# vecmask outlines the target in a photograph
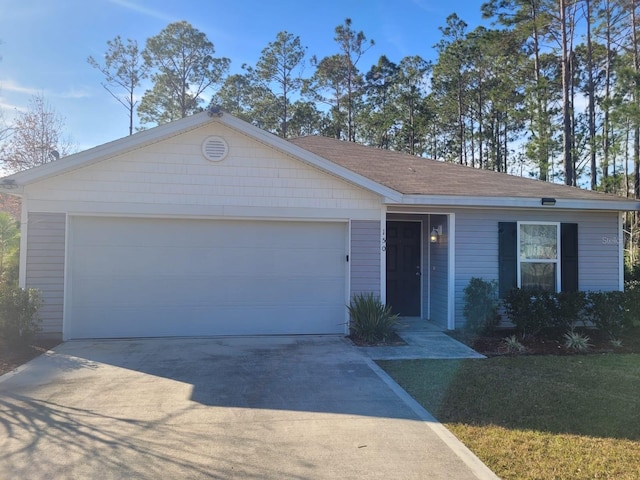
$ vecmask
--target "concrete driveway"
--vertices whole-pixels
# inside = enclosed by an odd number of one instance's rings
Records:
[[[393,383],[370,359],[339,337],[263,337],[259,338],[163,339],[67,342],[16,371],[0,378],[0,478],[56,479],[101,479],[224,478],[263,479],[383,479],[496,478],[482,463]]]

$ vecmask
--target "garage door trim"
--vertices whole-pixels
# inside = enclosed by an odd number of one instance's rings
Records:
[[[77,303],[73,304],[74,286],[74,281],[72,269],[74,253],[70,250],[78,250],[74,236],[74,232],[83,220],[88,219],[87,229],[91,221],[101,219],[124,228],[133,219],[147,220],[158,228],[170,226],[168,221],[185,222],[181,227],[189,228],[190,224],[211,226],[224,225],[248,226],[259,229],[264,225],[276,231],[279,224],[285,227],[287,223],[297,224],[291,231],[314,231],[314,227],[326,223],[333,223],[335,228],[327,226],[326,233],[333,235],[334,240],[340,237],[339,244],[343,251],[344,255],[349,255],[349,221],[344,219],[321,219],[317,220],[299,219],[265,218],[249,219],[245,218],[213,217],[115,215],[72,214],[67,216],[67,238],[65,268],[65,281],[64,316],[63,331],[65,339],[78,338],[77,332],[79,323],[77,318],[73,318],[73,310],[77,311]],[[341,286],[345,287],[340,296],[340,332],[331,332],[343,334],[348,333],[348,313],[345,306],[348,302],[349,282],[349,264],[344,256],[341,267]],[[333,306],[337,307],[338,294],[335,290],[331,297]],[[177,335],[158,335],[161,336],[194,336],[189,332]],[[304,332],[290,332],[293,333],[327,333],[325,332]],[[130,336],[159,336],[154,334],[148,335],[140,335],[136,334]],[[309,233],[305,233],[299,238],[303,239]],[[306,224],[310,229],[303,229]],[[280,253],[283,254],[284,250],[280,248]],[[259,332],[257,334],[272,334]],[[85,336],[81,338],[92,338]],[[317,261],[311,258],[310,261]]]

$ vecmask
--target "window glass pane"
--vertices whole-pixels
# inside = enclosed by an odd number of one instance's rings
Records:
[[[557,225],[542,225],[520,224],[520,258],[524,260],[531,259],[557,259],[558,248],[557,247]]]
[[[521,288],[525,289],[529,288],[534,289],[541,289],[553,292],[556,291],[556,263],[528,263],[521,263]]]

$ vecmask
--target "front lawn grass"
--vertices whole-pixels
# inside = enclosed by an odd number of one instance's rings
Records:
[[[449,429],[502,479],[640,479],[640,354],[616,355],[600,355],[499,357],[482,360],[438,360],[382,361],[378,362],[401,386]]]

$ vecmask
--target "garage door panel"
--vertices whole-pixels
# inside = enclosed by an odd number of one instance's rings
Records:
[[[83,257],[83,263],[87,271],[100,271],[101,275],[124,276],[137,273],[143,270],[150,275],[170,273],[179,276],[184,274],[201,275],[216,273],[220,275],[242,274],[247,275],[257,271],[270,271],[275,275],[296,273],[304,276],[311,271],[318,275],[341,275],[344,269],[345,247],[338,249],[315,249],[315,253],[325,258],[332,258],[333,261],[318,263],[316,258],[310,258],[309,249],[279,250],[275,251],[264,248],[253,250],[234,248],[225,248],[226,256],[236,258],[235,262],[231,263],[225,258],[220,258],[220,247],[195,248],[187,251],[182,247],[135,247],[131,248],[107,246],[87,246],[74,249],[75,255]],[[96,248],[100,248],[100,255],[95,254]]]
[[[92,217],[74,217],[73,226],[73,235],[78,244],[96,246],[115,247],[122,246],[126,247],[139,246],[144,248],[168,245],[182,245],[195,247],[200,246],[206,247],[217,230],[208,225],[187,221],[190,225],[185,229],[180,227],[180,223],[174,228],[168,230],[166,222],[156,219],[132,218]]]
[[[303,237],[308,248],[344,248],[344,241],[333,234],[330,228],[323,228],[323,224],[336,227],[336,223],[315,222],[313,225],[309,222],[226,221],[170,220],[177,227],[167,230],[167,221],[155,219],[122,218],[116,219],[109,217],[75,217],[73,235],[80,244],[98,246],[129,246],[151,247],[171,245],[181,245],[187,247],[207,247],[214,243],[223,247],[255,248],[261,244],[272,244],[277,241],[283,249],[300,248],[299,239]],[[309,227],[306,233],[300,230],[301,223]],[[136,228],[122,229],[124,222]],[[111,224],[112,228],[100,228],[106,224]],[[256,235],[260,236],[260,242],[256,243]],[[189,223],[186,228],[179,223]]]
[[[187,335],[224,335],[318,333],[344,333],[346,285],[345,277],[346,225],[341,223],[256,221],[220,221],[73,217],[70,222],[69,287],[67,329],[69,338]]]
[[[311,315],[307,307],[297,307],[289,308],[285,311],[277,307],[266,308],[258,315],[248,307],[234,307],[220,306],[214,314],[206,307],[194,308],[187,312],[178,308],[166,308],[151,316],[146,316],[147,310],[121,307],[114,308],[112,312],[103,311],[97,314],[92,310],[78,310],[79,314],[86,316],[91,315],[96,317],[92,324],[78,325],[75,330],[76,338],[109,338],[114,336],[114,331],[123,332],[117,337],[184,336],[238,335],[314,334],[334,334],[344,332],[344,320],[337,320],[335,324],[326,320],[330,318],[339,318],[343,312],[338,307],[318,307]],[[211,332],[212,318],[222,318],[226,321],[216,323],[216,332]],[[293,314],[300,320],[295,326],[286,319]],[[151,334],[149,323],[154,326]]]
[[[81,279],[74,289],[75,305],[80,307],[93,306],[107,308],[112,305],[144,307],[150,305],[162,306],[179,305],[187,308],[193,305],[241,305],[247,301],[255,307],[266,307],[276,305],[320,305],[327,302],[334,305],[335,299],[344,296],[343,286],[333,278],[315,278],[312,292],[310,292],[305,278],[278,279],[273,277],[255,277],[248,279],[244,277],[208,278],[190,278],[191,282],[178,282],[175,277],[155,277],[151,278],[139,276],[119,279],[115,281],[98,277]]]
[[[329,275],[334,276],[344,274],[345,253],[344,246],[340,249],[315,249],[314,254],[330,261],[319,263],[315,257],[311,259],[310,250],[269,251],[265,249],[255,252],[230,249],[228,253],[239,260],[233,265],[225,265],[229,274],[247,275],[257,271],[267,271],[276,276],[280,275],[315,276]]]

